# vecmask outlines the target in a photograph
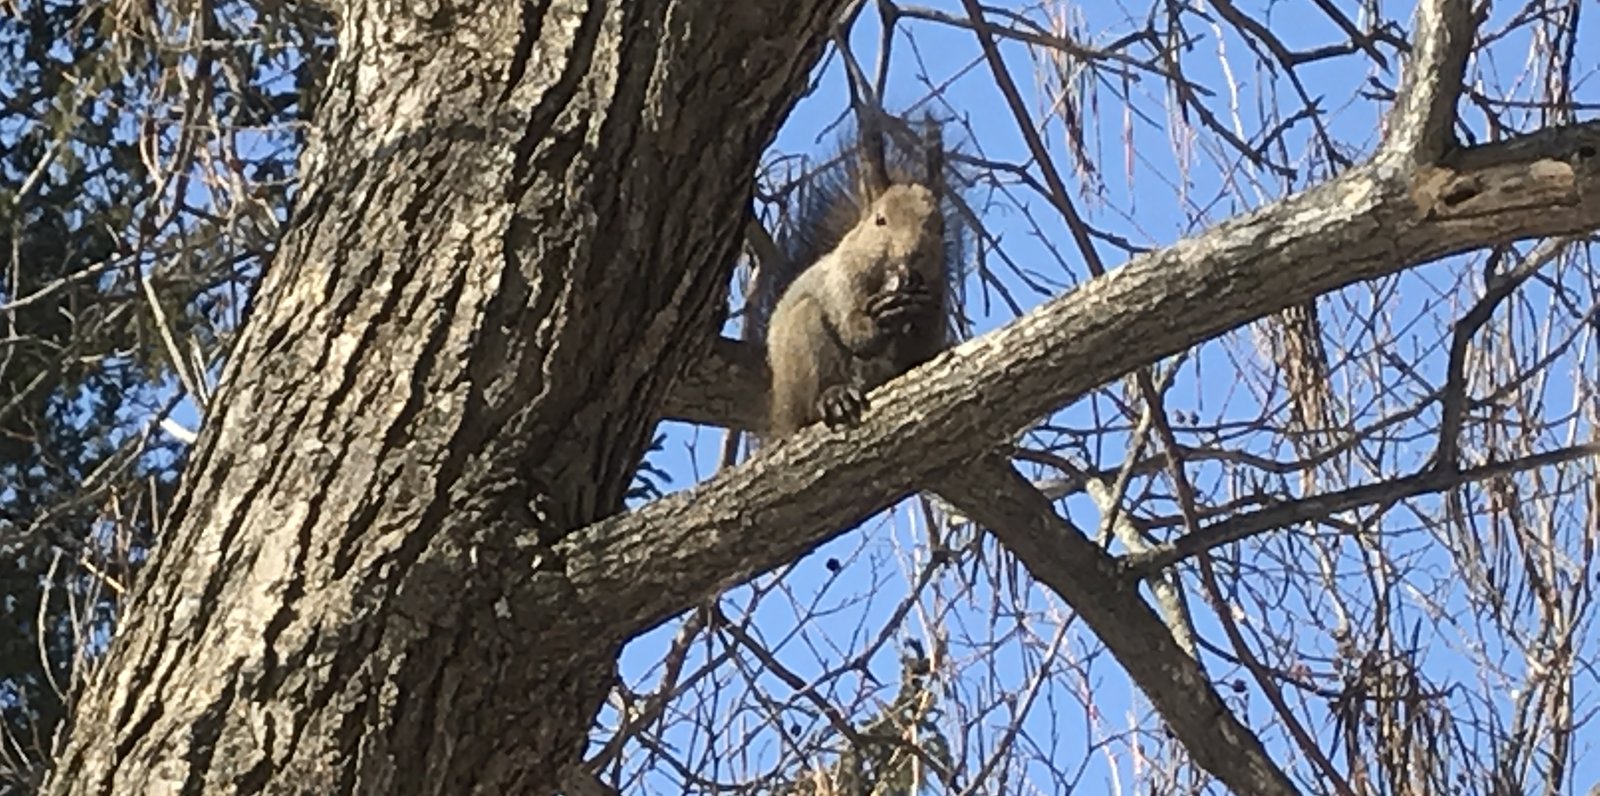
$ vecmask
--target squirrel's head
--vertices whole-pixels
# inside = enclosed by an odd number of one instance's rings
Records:
[[[893,248],[902,250],[904,254],[941,246],[944,220],[937,197],[928,187],[915,183],[903,183],[890,186],[868,206],[860,226],[872,236],[887,236]]]

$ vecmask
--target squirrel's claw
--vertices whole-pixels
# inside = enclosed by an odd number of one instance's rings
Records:
[[[910,332],[919,320],[937,313],[939,304],[927,287],[919,283],[909,283],[892,292],[886,291],[869,298],[865,308],[868,315],[880,329],[889,334],[904,334]]]
[[[823,420],[829,427],[852,426],[856,425],[867,406],[867,401],[861,391],[852,385],[833,385],[823,390],[818,400],[818,408]]]

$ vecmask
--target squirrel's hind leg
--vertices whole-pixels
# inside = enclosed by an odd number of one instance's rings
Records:
[[[828,327],[822,306],[811,296],[802,294],[780,303],[769,326],[768,347],[768,362],[772,375],[769,432],[773,437],[782,437],[824,417],[821,399],[830,386],[850,384],[849,357]]]

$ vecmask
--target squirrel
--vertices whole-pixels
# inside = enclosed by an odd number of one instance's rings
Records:
[[[875,123],[861,122],[858,146],[833,168],[815,176],[800,204],[794,233],[780,240],[789,273],[762,280],[756,310],[764,313],[767,358],[772,377],[767,439],[777,440],[821,419],[831,426],[854,425],[866,407],[866,393],[935,356],[949,344],[948,305],[958,252],[944,200],[944,155],[939,125],[928,119],[919,152],[896,148],[894,162],[886,159],[884,137]]]

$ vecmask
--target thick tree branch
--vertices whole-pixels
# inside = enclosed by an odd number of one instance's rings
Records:
[[[703,2],[397,4],[355,0],[337,3],[338,44],[300,171],[294,221],[263,278],[233,349],[161,541],[102,666],[113,674],[82,694],[47,792],[59,794],[254,793],[383,794],[604,792],[576,767],[613,679],[619,635],[594,634],[547,542],[617,510],[675,377],[706,350],[705,330],[717,326],[761,153],[803,90],[842,2],[815,0],[764,6]]]
[[[1232,717],[1136,592],[1103,591],[1111,575],[1060,570],[1040,535],[1055,522],[1042,495],[1026,502],[1008,473],[1004,500],[983,500],[1002,486],[996,474],[966,469],[960,483],[940,482],[937,473],[981,457],[999,439],[1102,383],[1316,295],[1452,254],[1529,237],[1580,233],[1600,226],[1600,124],[1591,123],[1454,153],[1441,165],[1401,171],[1378,164],[1362,168],[1163,251],[1145,255],[995,332],[958,347],[879,391],[860,428],[846,430],[810,429],[699,487],[569,536],[561,546],[575,593],[602,625],[625,638],[731,585],[796,558],[916,487],[930,484],[991,529],[1100,634],[1202,765],[1241,793],[1295,792],[1251,733]],[[689,415],[695,401],[712,395],[725,406],[740,406],[737,396],[762,394],[759,355],[721,344],[707,376],[684,378],[669,411]],[[1097,573],[1110,559],[1079,558]],[[1012,508],[1039,503],[1016,517]]]
[[[708,355],[690,368],[679,380],[666,398],[663,409],[664,419],[758,431],[764,427],[767,414],[767,386],[770,376],[763,351],[759,345],[719,336],[714,342]]]
[[[861,427],[851,431],[810,430],[707,484],[566,539],[568,573],[579,596],[620,633],[648,626],[723,586],[786,562],[917,485],[928,485],[995,532],[1038,578],[1063,596],[1109,646],[1198,762],[1239,793],[1297,792],[1248,728],[1239,723],[1108,555],[1065,526],[1046,500],[1001,461],[983,454],[994,441],[1100,384],[1258,318],[1358,281],[1399,271],[1445,255],[1534,236],[1575,233],[1600,227],[1600,126],[1589,124],[1450,155],[1454,109],[1474,28],[1469,7],[1455,0],[1437,0],[1419,9],[1412,64],[1383,148],[1371,165],[1161,252],[1142,257],[992,334],[958,348],[879,392]],[[737,395],[760,396],[764,384],[756,356],[723,344],[710,363],[682,380],[667,411],[672,416],[705,418],[707,406],[738,407]],[[958,478],[940,478],[951,466],[975,459]],[[730,374],[753,380],[736,388]]]
[[[1396,105],[1385,119],[1385,137],[1377,159],[1401,169],[1435,164],[1455,143],[1453,128],[1457,118],[1456,105],[1461,93],[1467,61],[1471,53],[1476,27],[1471,0],[1425,0],[1419,4],[1415,20],[1412,48]]]
[[[1600,123],[1592,122],[1454,153],[1443,165],[1407,175],[1367,166],[1164,250],[1142,256],[988,335],[965,343],[877,392],[861,426],[847,431],[812,428],[697,488],[581,531],[564,543],[575,585],[623,633],[635,632],[731,584],[786,562],[950,466],[980,456],[996,441],[1103,383],[1285,307],[1353,283],[1397,272],[1444,256],[1530,237],[1583,233],[1600,227]]]
[[[1595,231],[1597,154],[1600,150],[1600,121],[1554,128],[1521,138],[1451,152],[1440,165],[1418,169],[1409,181],[1412,197],[1399,197],[1393,189],[1407,182],[1400,176],[1385,181],[1370,167],[1227,224],[1200,237],[1132,261],[1123,271],[1140,271],[1147,289],[1161,291],[1160,280],[1150,280],[1148,271],[1169,262],[1188,261],[1195,268],[1205,267],[1197,258],[1217,259],[1216,247],[1229,244],[1238,256],[1248,255],[1249,235],[1268,230],[1275,221],[1326,226],[1301,230],[1301,247],[1289,250],[1281,239],[1275,252],[1261,252],[1294,273],[1320,269],[1318,284],[1332,284],[1317,295],[1352,283],[1405,270],[1442,256],[1538,236],[1585,233]],[[690,367],[663,404],[665,418],[752,430],[762,428],[767,370],[759,345],[719,337],[708,357]],[[1055,318],[1099,303],[1080,294],[1106,280],[1096,280],[1079,291],[1055,300],[998,333],[1012,333],[1017,324],[1042,325],[1044,312]],[[1323,198],[1336,200],[1341,194],[1367,202],[1373,218],[1331,207],[1321,220],[1315,203]],[[1364,245],[1362,253],[1350,256],[1315,251],[1317,238],[1339,247],[1348,236]],[[1246,269],[1214,275],[1219,283],[1244,277]],[[1361,228],[1393,241],[1359,241]],[[1356,262],[1350,279],[1338,278],[1342,262]],[[1387,252],[1406,256],[1407,260],[1381,261]],[[1388,192],[1384,198],[1365,196],[1376,190]],[[1556,216],[1542,217],[1541,207],[1548,207]],[[1147,302],[1155,296],[1142,295],[1136,301]],[[1402,219],[1407,213],[1425,218]],[[1239,235],[1224,235],[1237,227]]]

